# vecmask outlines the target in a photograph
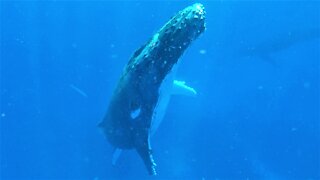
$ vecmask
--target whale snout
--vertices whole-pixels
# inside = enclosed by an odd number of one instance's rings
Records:
[[[187,8],[183,10],[186,11],[181,13],[183,17],[182,18],[183,20],[181,24],[185,26],[185,28],[187,28],[189,32],[193,32],[195,36],[194,38],[195,38],[202,33],[205,29],[205,9],[203,5],[199,3],[197,3]]]
[[[171,37],[174,39],[182,39],[186,40],[187,39],[191,41],[192,41],[197,38],[200,34],[204,32],[205,28],[205,9],[203,5],[199,3],[197,3],[180,11],[177,15],[173,17],[169,23],[165,27],[167,31],[171,31]]]
[[[189,16],[188,18],[191,20],[191,23],[195,23],[195,25],[198,25],[202,27],[203,28],[205,28],[205,22],[204,24],[205,16],[205,9],[203,5],[199,3],[198,3],[194,4],[194,5],[190,7],[190,11]]]

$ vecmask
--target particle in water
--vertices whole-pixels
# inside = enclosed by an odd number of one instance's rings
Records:
[[[259,90],[263,90],[265,88],[261,85],[256,88]]]
[[[303,87],[306,89],[310,88],[311,85],[310,82],[304,82]]]
[[[204,49],[202,49],[198,52],[203,55],[206,54],[206,50]]]

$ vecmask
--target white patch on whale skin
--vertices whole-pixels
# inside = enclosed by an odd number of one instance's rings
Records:
[[[138,109],[131,111],[130,115],[132,119],[136,119],[140,114],[141,110],[141,108],[138,108]]]

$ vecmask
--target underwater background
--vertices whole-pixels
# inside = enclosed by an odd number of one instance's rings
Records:
[[[97,126],[104,116],[114,89],[124,67],[132,54],[166,23],[175,13],[196,2],[202,3],[206,9],[206,31],[187,50],[181,58],[181,63],[177,75],[177,80],[183,80],[198,91],[197,97],[173,96],[161,125],[151,141],[159,175],[150,179],[320,179],[320,117],[319,113],[320,8],[320,1],[135,1],[10,1],[2,0],[0,4],[0,59],[1,63],[0,160],[0,179],[141,179],[150,178],[142,161],[135,151],[124,151],[115,166],[111,164],[113,149]]]

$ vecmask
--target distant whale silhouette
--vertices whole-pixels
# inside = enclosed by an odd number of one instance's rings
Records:
[[[259,44],[247,47],[240,52],[241,56],[253,56],[258,57],[263,60],[269,63],[274,64],[275,64],[274,60],[270,57],[271,54],[279,52],[291,47],[292,46],[296,44],[305,42],[311,40],[315,39],[320,38],[320,29],[318,28],[312,28],[310,29],[306,29],[302,30],[292,31],[285,33],[275,35],[274,37],[267,40]]]
[[[197,3],[180,11],[174,16],[145,44],[135,52],[127,64],[115,90],[103,121],[99,125],[104,132],[108,140],[117,150],[115,151],[114,158],[118,156],[122,149],[135,149],[143,160],[143,161],[150,175],[156,175],[156,165],[153,158],[150,143],[150,137],[154,132],[162,118],[160,111],[163,110],[168,102],[168,95],[164,94],[173,90],[174,86],[192,94],[196,93],[194,89],[186,86],[184,82],[174,81],[171,76],[180,57],[186,49],[205,29],[205,12],[202,4]]]

